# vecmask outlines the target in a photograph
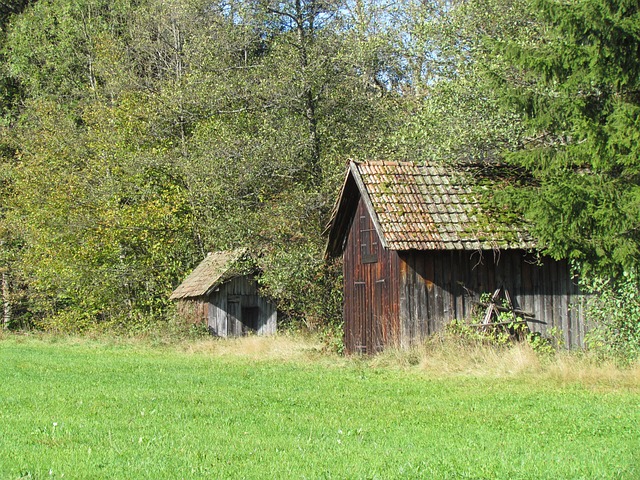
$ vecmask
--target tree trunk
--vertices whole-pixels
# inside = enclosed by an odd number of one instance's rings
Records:
[[[306,19],[303,6],[301,0],[296,0],[295,4],[296,12],[296,19],[299,47],[299,60],[304,82],[304,87],[303,98],[311,148],[308,171],[309,170],[311,184],[315,187],[321,183],[322,171],[320,161],[320,140],[317,129],[316,101],[308,76],[308,68],[309,64],[307,47],[309,41],[312,41],[314,25],[314,13]],[[305,28],[305,19],[309,24]]]
[[[9,283],[8,274],[3,269],[1,276],[1,286],[2,296],[3,312],[2,323],[3,329],[8,329],[11,318],[11,304],[9,300]]]

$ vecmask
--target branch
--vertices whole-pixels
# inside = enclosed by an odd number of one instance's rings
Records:
[[[302,27],[298,18],[292,14],[275,9],[265,5],[267,11],[270,13],[282,16],[284,16],[290,19],[295,22],[298,28]]]

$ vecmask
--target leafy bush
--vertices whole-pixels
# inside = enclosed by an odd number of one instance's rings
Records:
[[[262,274],[259,280],[264,294],[276,300],[279,314],[279,330],[304,330],[320,334],[324,344],[328,350],[338,352],[343,351],[342,330],[342,285],[341,266],[339,262],[325,262],[312,245],[303,244],[301,245],[292,245],[287,249],[280,249],[266,254],[261,260]]]
[[[476,327],[482,320],[483,315],[479,313],[472,317],[472,324],[459,320],[454,320],[445,326],[446,333],[454,336],[465,342],[497,347],[507,347],[521,341],[527,343],[535,353],[547,356],[553,355],[562,345],[561,339],[562,335],[556,328],[550,330],[548,338],[537,332],[530,332],[528,327],[517,314],[512,311],[501,311],[496,318],[497,325],[488,324],[486,328]],[[490,297],[482,295],[481,302]]]
[[[640,358],[640,285],[638,275],[635,271],[626,271],[621,277],[613,279],[597,278],[587,282],[583,282],[582,288],[592,294],[587,304],[587,318],[593,326],[586,339],[587,347],[601,356],[628,363]]]

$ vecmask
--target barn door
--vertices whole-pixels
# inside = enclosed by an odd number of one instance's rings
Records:
[[[242,334],[241,321],[241,307],[240,296],[233,295],[229,295],[227,302],[227,336],[234,336]]]
[[[386,279],[381,278],[375,281],[374,297],[372,298],[373,314],[371,329],[371,336],[369,340],[370,345],[369,347],[372,352],[381,352],[387,339],[388,324],[387,326],[389,312],[386,310],[388,306],[384,300],[387,290],[387,284]]]
[[[253,333],[257,332],[260,326],[259,323],[260,309],[256,306],[243,306],[241,309],[241,318],[243,333]]]
[[[373,353],[382,351],[386,341],[388,340],[390,327],[389,322],[390,314],[387,301],[388,291],[387,280],[383,277],[371,283],[363,281],[355,281],[353,285],[353,310],[347,318],[351,320],[345,327],[348,336],[345,340],[348,351],[356,353]]]
[[[354,306],[353,310],[349,316],[351,323],[345,331],[350,336],[346,340],[348,351],[356,353],[367,353],[366,327],[367,323],[367,315],[366,286],[365,282],[356,281],[353,288],[354,296]]]

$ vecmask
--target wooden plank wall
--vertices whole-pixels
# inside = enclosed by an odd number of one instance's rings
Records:
[[[255,280],[249,276],[239,276],[233,278],[224,284],[220,286],[219,290],[212,293],[209,298],[208,324],[212,334],[223,337],[242,336],[250,332],[249,328],[242,320],[242,309],[249,307],[258,307],[258,320],[255,334],[264,335],[276,334],[277,311],[274,305],[266,299],[258,294],[257,287]]]
[[[344,294],[345,348],[348,353],[373,353],[381,350],[384,346],[397,344],[400,338],[399,324],[398,253],[383,248],[363,201],[361,199],[350,228],[344,253]]]
[[[482,293],[486,292],[493,293],[497,287],[503,286],[508,290],[516,308],[532,313],[546,324],[530,323],[531,330],[545,334],[553,327],[560,329],[564,337],[565,345],[569,347],[583,346],[586,329],[583,307],[585,298],[580,292],[575,280],[571,278],[567,262],[559,262],[544,257],[539,264],[533,256],[523,251],[473,251],[454,251],[424,252],[400,252],[400,288],[403,293],[400,300],[401,340],[402,345],[418,342],[430,334],[443,328],[444,324],[456,318],[465,320],[471,316]]]

